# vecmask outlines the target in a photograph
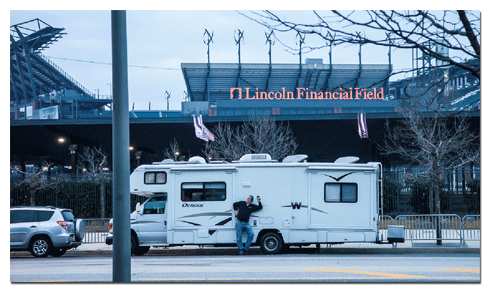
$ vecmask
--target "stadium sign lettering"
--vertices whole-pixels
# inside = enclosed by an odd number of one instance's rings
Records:
[[[281,91],[260,91],[256,88],[255,92],[250,92],[250,88],[244,88],[246,92],[243,92],[242,88],[230,88],[230,99],[259,100],[337,100],[384,100],[384,88],[356,88],[340,89],[336,91],[329,91],[321,92],[311,91],[307,88],[296,88],[296,91],[286,91],[284,86]]]

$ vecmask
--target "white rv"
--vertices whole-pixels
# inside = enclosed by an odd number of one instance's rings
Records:
[[[330,244],[353,242],[379,242],[378,225],[382,186],[382,168],[380,163],[355,163],[359,159],[355,157],[340,158],[334,163],[316,163],[306,162],[306,154],[287,157],[281,162],[275,161],[267,154],[249,154],[231,163],[220,162],[208,163],[201,157],[195,157],[186,162],[176,162],[168,160],[150,165],[141,165],[131,174],[130,183],[131,193],[150,198],[138,206],[131,216],[132,254],[145,254],[151,246],[198,245],[236,245],[235,219],[233,202],[245,201],[248,195],[261,196],[263,209],[253,213],[249,222],[255,234],[253,245],[259,245],[264,253],[277,253],[291,245]],[[106,242],[111,245],[111,235]]]

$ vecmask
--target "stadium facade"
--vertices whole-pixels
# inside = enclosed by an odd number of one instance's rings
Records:
[[[341,156],[358,156],[363,161],[382,161],[389,165],[403,162],[390,160],[380,154],[378,147],[385,138],[385,125],[387,120],[402,119],[400,99],[407,98],[407,88],[416,88],[421,96],[437,93],[451,100],[446,111],[470,115],[475,126],[479,128],[480,86],[479,80],[467,73],[451,66],[440,67],[421,72],[411,78],[390,82],[389,78],[392,72],[392,64],[324,64],[323,59],[306,59],[304,64],[196,63],[182,63],[181,67],[189,99],[182,103],[182,111],[165,111],[159,110],[137,111],[130,109],[130,141],[132,148],[132,165],[163,160],[165,151],[174,139],[179,143],[182,156],[201,155],[205,143],[195,137],[192,116],[201,114],[206,125],[212,130],[213,126],[220,122],[240,123],[254,116],[269,115],[278,121],[287,122],[291,127],[298,143],[297,153],[307,154],[311,161],[332,161]],[[111,99],[99,99],[40,53],[63,35],[63,29],[52,27],[38,19],[11,26],[10,78],[11,162],[24,165],[46,160],[62,165],[73,166],[73,154],[83,146],[100,146],[111,161],[112,157],[111,138]],[[367,117],[368,139],[363,139],[358,135],[358,113],[362,113]],[[60,145],[58,137],[65,137],[68,143]]]

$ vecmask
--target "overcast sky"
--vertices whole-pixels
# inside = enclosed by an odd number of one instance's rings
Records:
[[[234,41],[235,30],[239,29],[244,31],[244,41],[241,45],[241,63],[268,63],[268,47],[265,36],[266,28],[233,10],[219,11],[143,11],[127,10],[128,59],[129,69],[129,95],[130,105],[135,104],[135,109],[148,109],[148,102],[152,103],[152,109],[166,109],[165,91],[171,92],[170,109],[179,110],[186,89],[180,63],[207,63],[207,47],[203,41],[204,29],[214,33],[213,42],[210,46],[210,58],[212,63],[238,63],[238,48]],[[52,26],[64,28],[64,36],[41,52],[90,91],[102,95],[109,95],[111,87],[111,30],[110,11],[12,10],[10,14],[10,25],[38,18]],[[358,62],[358,46],[351,46],[346,48],[333,48],[333,64],[354,64]],[[290,52],[277,40],[272,49],[272,63],[299,63],[299,56]],[[370,49],[366,45],[363,49],[363,63],[388,64],[387,49]],[[313,19],[314,15],[309,11],[274,11],[279,15],[285,16],[289,19]],[[394,52],[393,61],[395,67],[404,68],[411,66],[409,52]],[[324,63],[328,63],[328,48],[303,54],[303,63],[306,58],[324,58]],[[293,48],[297,47],[294,32],[278,35],[279,39]],[[312,36],[307,36],[304,43],[309,46],[325,44]]]
[[[212,63],[238,63],[237,46],[234,39],[236,29],[244,30],[244,41],[241,46],[241,63],[268,63],[268,47],[265,36],[266,28],[233,10],[209,11],[127,10],[128,59],[129,69],[129,96],[130,106],[135,102],[135,109],[148,109],[148,102],[152,103],[152,109],[166,109],[165,91],[171,92],[170,109],[180,110],[186,88],[181,68],[181,63],[207,63],[207,48],[203,41],[203,34],[205,29],[215,33],[210,47],[210,58]],[[64,28],[64,36],[41,52],[91,92],[103,96],[110,95],[112,78],[111,69],[111,28],[110,11],[52,10],[10,10],[10,25],[38,18],[52,26]],[[353,45],[345,47],[333,47],[333,64],[358,64],[358,46]],[[388,49],[365,45],[362,51],[362,62],[368,64],[388,64]],[[299,56],[290,52],[281,43],[276,42],[272,49],[272,63],[299,63]],[[407,50],[392,50],[392,61],[395,71],[411,68],[411,52]],[[273,11],[279,16],[284,16],[289,20],[300,20],[305,23],[316,18],[311,11]],[[328,48],[303,54],[303,63],[306,58],[324,58],[324,63],[328,63]],[[295,32],[276,35],[284,43],[297,49]],[[305,40],[306,46],[321,46],[325,44],[322,40],[308,35]]]

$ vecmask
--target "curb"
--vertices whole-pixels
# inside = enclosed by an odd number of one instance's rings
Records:
[[[378,254],[421,254],[426,253],[433,254],[448,253],[469,254],[480,254],[480,248],[443,247],[426,247],[422,248],[322,248],[318,254],[315,248],[292,248],[283,255],[296,255],[307,254],[330,255],[353,254],[351,255]],[[237,250],[234,248],[222,249],[224,248],[169,249],[152,248],[146,255],[184,256],[220,255],[237,255]],[[68,252],[62,257],[73,256],[112,256],[112,250],[73,250]],[[10,253],[10,258],[18,258],[33,257],[28,251],[14,251]],[[248,255],[266,255],[258,248],[251,248]]]

